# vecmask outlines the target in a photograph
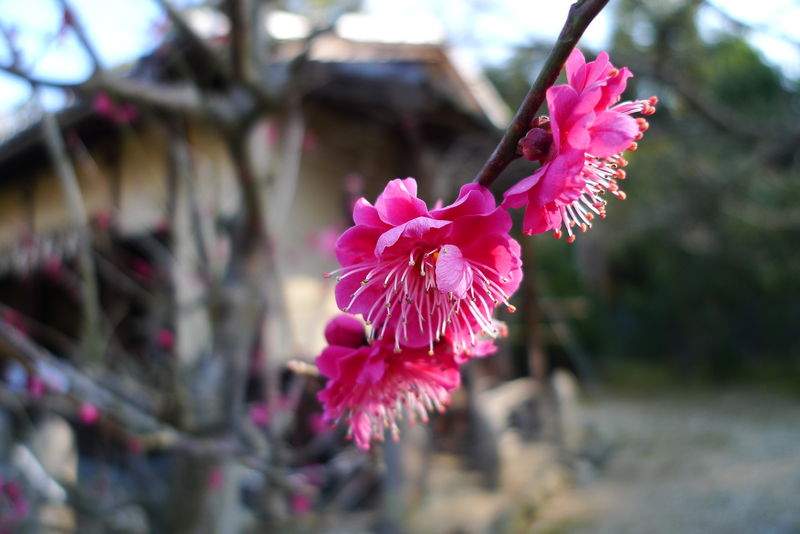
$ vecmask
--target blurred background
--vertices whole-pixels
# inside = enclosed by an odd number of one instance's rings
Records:
[[[0,0],[0,532],[412,532],[479,533],[800,532],[800,336],[800,211],[800,1],[611,0],[579,44],[589,58],[606,49],[615,65],[632,69],[628,98],[660,97],[660,105],[638,150],[628,154],[627,201],[611,200],[608,217],[570,245],[546,235],[522,238],[526,281],[514,299],[519,312],[502,316],[510,330],[497,355],[469,365],[450,409],[426,426],[405,427],[401,441],[358,452],[341,429],[324,426],[315,395],[324,385],[313,369],[325,324],[336,312],[332,283],[320,275],[336,267],[333,249],[337,236],[351,224],[350,207],[362,195],[372,200],[395,177],[415,176],[423,199],[449,201],[480,169],[539,70],[567,15],[570,2],[449,0],[397,2],[357,1]],[[497,196],[536,167],[517,160],[492,187]]]

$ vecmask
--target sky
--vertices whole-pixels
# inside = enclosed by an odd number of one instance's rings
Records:
[[[483,63],[495,63],[508,57],[515,46],[531,42],[554,40],[565,18],[572,0],[407,0],[400,2],[385,0],[365,0],[366,11],[384,18],[395,28],[407,28],[407,35],[439,28],[453,45],[464,50]],[[33,65],[33,72],[43,77],[66,81],[80,81],[88,76],[90,64],[74,36],[69,32],[61,38],[53,39],[60,25],[60,16],[55,0],[0,0],[0,21],[6,29],[17,28],[17,44],[24,52],[24,65]],[[158,37],[157,27],[163,16],[154,0],[70,0],[95,44],[104,66],[110,67],[135,59],[154,45]],[[750,40],[770,62],[780,66],[788,77],[800,78],[800,10],[800,0],[759,0],[757,10],[751,0],[711,0],[735,19],[765,30],[751,35]],[[7,74],[0,73],[0,113],[16,107],[28,98],[30,91],[26,84]],[[612,31],[613,3],[591,24],[581,44],[591,49],[603,48]],[[712,10],[706,10],[702,23],[704,33],[710,38],[724,23]],[[45,104],[57,108],[62,102],[59,92],[45,94]],[[10,59],[8,48],[0,45],[0,62],[8,63]],[[769,34],[788,37],[796,43],[790,44]]]

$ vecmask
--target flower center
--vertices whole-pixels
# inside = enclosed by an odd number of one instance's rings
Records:
[[[387,332],[394,337],[395,352],[399,352],[401,343],[416,346],[428,344],[429,354],[433,354],[433,345],[447,335],[455,352],[463,352],[476,344],[478,335],[496,336],[498,332],[492,321],[492,311],[501,301],[514,310],[508,302],[509,297],[496,280],[507,282],[509,278],[500,276],[493,268],[475,261],[463,258],[455,277],[464,276],[461,295],[447,289],[453,285],[448,266],[444,274],[436,266],[446,255],[452,256],[453,245],[430,249],[420,246],[413,249],[408,256],[401,256],[385,261],[349,266],[340,279],[368,271],[357,290],[351,294],[349,304],[342,310],[346,312],[360,299],[369,298],[374,301],[363,316],[369,328],[368,341],[383,339]],[[445,273],[448,283],[443,283]]]

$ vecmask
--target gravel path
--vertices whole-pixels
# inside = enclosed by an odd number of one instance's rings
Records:
[[[541,534],[738,534],[800,534],[800,399],[744,390],[717,393],[659,394],[634,397],[604,396],[586,404],[585,417],[600,438],[606,461],[597,469],[579,469],[579,482],[575,489],[556,498],[541,510],[530,533]]]

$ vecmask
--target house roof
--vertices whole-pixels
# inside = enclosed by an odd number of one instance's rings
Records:
[[[475,126],[489,130],[504,128],[510,120],[509,110],[476,64],[444,43],[442,34],[430,29],[425,33],[402,34],[396,31],[381,34],[379,20],[358,14],[343,16],[333,32],[320,36],[314,40],[309,55],[311,77],[326,81],[311,92],[310,99],[331,103],[383,107],[424,112],[448,110],[465,118]],[[26,160],[40,160],[39,115],[34,109],[15,110],[13,117],[0,117],[0,165],[25,165]],[[288,59],[294,56],[304,44],[304,36],[310,29],[302,17],[278,11],[267,22],[271,34],[284,38],[279,41],[280,57]],[[99,117],[87,101],[74,101],[60,111],[58,116],[61,127],[102,133],[114,126]],[[119,70],[127,76],[157,78],[179,68],[169,63],[162,48]],[[227,30],[224,17],[217,12],[200,7],[188,13],[189,24],[212,43]],[[171,46],[177,48],[182,45],[175,41]],[[1,179],[15,173],[5,173]],[[374,40],[383,34],[383,40]]]

